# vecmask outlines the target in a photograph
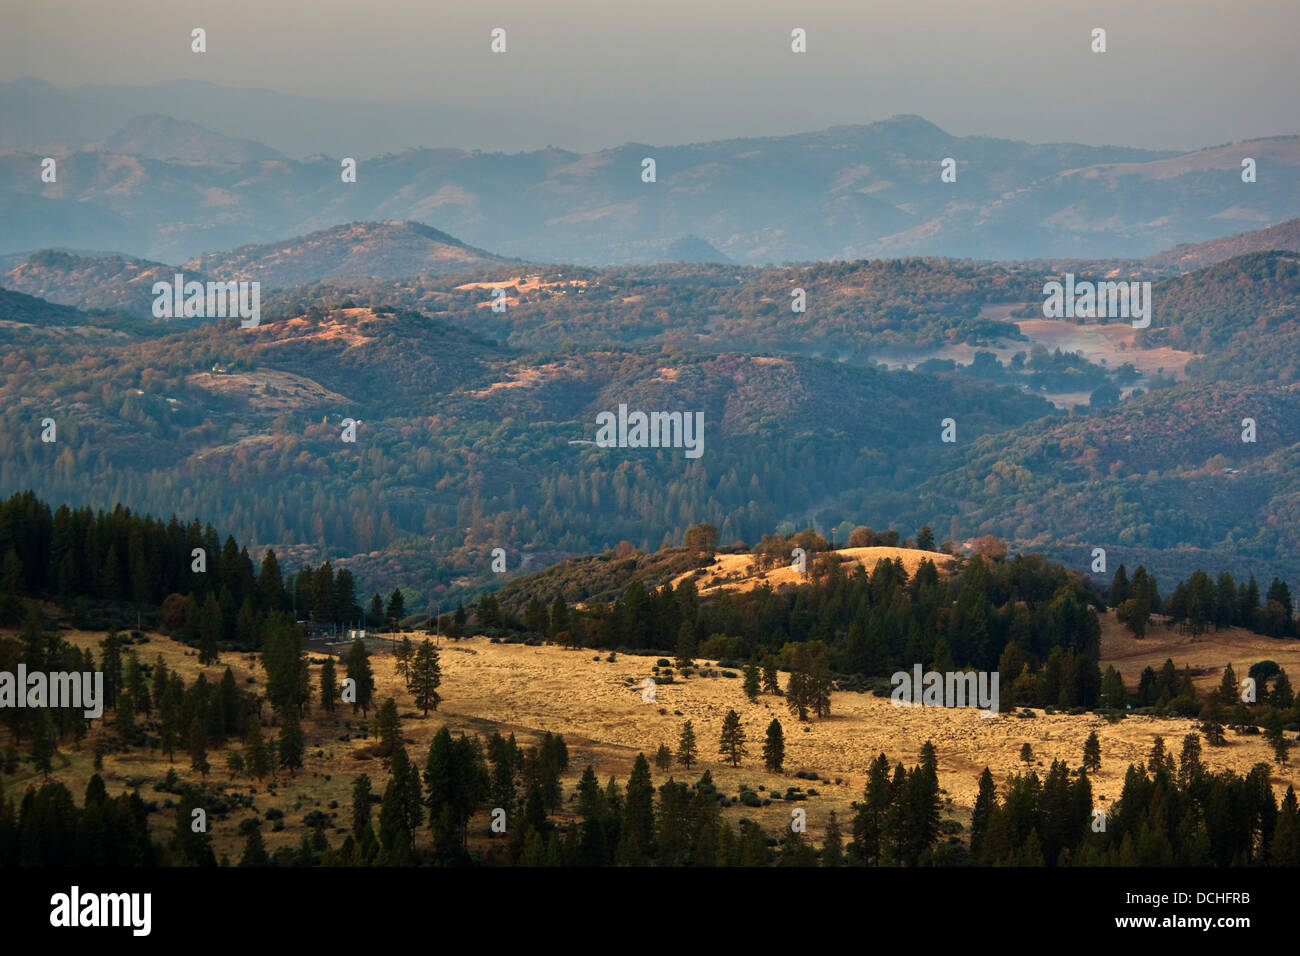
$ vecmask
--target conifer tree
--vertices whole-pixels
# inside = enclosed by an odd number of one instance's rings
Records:
[[[1290,742],[1285,738],[1284,723],[1281,713],[1275,709],[1271,709],[1264,720],[1265,738],[1273,746],[1275,759],[1279,765],[1285,766],[1289,760]]]
[[[677,761],[685,766],[688,771],[698,756],[698,748],[691,720],[687,720],[684,724],[680,735],[676,757]]]
[[[212,846],[211,836],[206,827],[196,828],[193,810],[204,807],[199,792],[188,787],[182,791],[181,798],[178,802],[171,845],[177,864],[184,866],[198,866],[207,867],[216,866],[216,861]]]
[[[283,768],[289,770],[292,776],[296,776],[296,770],[302,768],[305,745],[303,735],[296,708],[286,708],[281,717],[281,725],[278,742],[279,765]]]
[[[751,661],[746,667],[744,671],[743,686],[743,691],[748,699],[755,702],[760,691],[760,675],[758,665]]]
[[[972,813],[970,843],[971,855],[976,861],[980,861],[984,838],[993,815],[998,806],[995,786],[991,772],[986,765],[981,775],[976,801]]]
[[[693,666],[696,647],[693,629],[688,622],[683,622],[679,631],[676,644],[675,665],[679,669]]]
[[[404,598],[399,588],[395,588],[389,598],[385,614],[385,619],[390,629],[396,630],[401,620],[405,617]]]
[[[199,646],[198,661],[200,665],[205,666],[219,662],[218,643],[224,632],[223,617],[221,608],[214,594],[209,592],[202,610],[199,628]]]
[[[350,647],[346,662],[347,676],[354,681],[356,698],[353,704],[353,711],[360,709],[366,717],[373,697],[375,683],[369,659],[369,655],[362,640],[357,637]]]
[[[339,694],[339,690],[334,659],[333,655],[327,655],[321,668],[320,679],[320,694],[322,706],[327,713],[333,713]]]
[[[746,756],[748,752],[744,745],[746,737],[738,715],[734,709],[730,709],[724,719],[720,740],[719,752],[724,757],[730,760],[733,767],[738,766],[741,757]]]
[[[567,605],[562,594],[557,593],[552,604],[547,635],[550,640],[554,641],[563,633],[569,630],[569,613]]]
[[[36,725],[32,735],[31,756],[34,768],[42,773],[43,779],[48,780],[49,774],[52,768],[52,761],[55,751],[55,729],[49,714],[45,713]]]
[[[1034,761],[1034,755],[1033,750],[1030,744],[1027,742],[1022,745],[1019,755],[1019,759],[1028,765]]]
[[[662,770],[666,770],[670,769],[673,757],[672,753],[666,745],[661,744],[656,752],[655,762],[658,769]]]
[[[269,771],[269,755],[264,743],[259,720],[255,715],[251,715],[249,725],[244,741],[243,748],[246,768],[250,775],[259,781],[263,779]]]
[[[822,867],[840,867],[843,863],[843,843],[841,830],[836,813],[833,809],[830,814],[824,838],[821,862]],[[934,541],[931,537],[931,546]]]
[[[1219,700],[1225,706],[1231,707],[1239,701],[1239,695],[1240,691],[1233,667],[1229,662],[1225,668],[1218,691]]]
[[[205,777],[210,769],[206,751],[207,741],[206,729],[202,720],[196,715],[191,722],[188,737],[188,749],[191,756],[191,767]]]
[[[778,719],[774,718],[768,726],[763,751],[763,758],[766,769],[773,772],[781,772],[783,767],[785,748],[782,727]]]
[[[358,775],[354,781],[352,791],[352,834],[357,840],[361,839],[364,832],[371,824],[371,781],[369,776],[363,773]]]
[[[616,856],[619,865],[641,865],[647,862],[653,853],[654,819],[653,803],[654,791],[649,765],[642,753],[638,755],[627,784],[620,842]]]
[[[415,647],[409,636],[404,634],[395,651],[395,659],[397,672],[406,682],[408,690],[410,690],[410,673],[415,654]]]
[[[249,828],[243,853],[238,864],[239,867],[264,867],[269,865],[269,859],[260,830],[260,826],[253,826]]]
[[[1099,770],[1101,765],[1101,758],[1100,741],[1095,731],[1092,731],[1085,742],[1083,756],[1083,766],[1086,772],[1095,772]]]
[[[1201,723],[1200,728],[1205,737],[1208,744],[1216,747],[1226,745],[1223,721],[1224,705],[1217,699],[1212,698],[1206,701],[1201,711]]]
[[[438,652],[427,638],[420,645],[411,668],[410,687],[415,699],[416,706],[421,708],[426,717],[431,706],[436,711],[441,698],[437,691],[441,683],[441,671]]]
[[[402,745],[400,721],[395,699],[389,696],[377,710],[376,718],[371,722],[371,731],[379,740],[378,756],[384,760],[386,766],[396,748]]]
[[[769,653],[764,656],[762,666],[762,678],[763,692],[779,696],[783,695],[778,680],[778,675],[775,657]]]

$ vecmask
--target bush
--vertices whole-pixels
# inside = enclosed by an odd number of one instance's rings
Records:
[[[278,808],[271,807],[267,810],[264,815],[267,820],[281,820],[284,816],[284,812]]]
[[[657,666],[661,668],[671,667],[671,663],[668,659],[664,658],[659,658],[656,663]]]

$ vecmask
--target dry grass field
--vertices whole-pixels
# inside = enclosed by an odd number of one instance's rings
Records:
[[[1035,713],[1028,719],[1007,712],[988,719],[971,710],[894,707],[888,699],[842,691],[833,695],[832,716],[800,725],[780,699],[764,694],[754,703],[745,698],[739,673],[713,677],[696,675],[657,685],[655,702],[643,701],[642,685],[657,657],[640,657],[520,644],[497,644],[479,637],[441,645],[444,701],[439,711],[421,718],[397,673],[387,640],[374,643],[376,698],[396,697],[411,758],[422,767],[431,737],[446,723],[453,732],[514,734],[525,748],[546,730],[564,734],[572,760],[564,781],[567,802],[583,769],[591,763],[602,782],[612,776],[624,782],[639,751],[651,759],[661,742],[674,750],[683,720],[692,719],[703,762],[689,770],[653,771],[657,786],[670,776],[692,782],[707,768],[722,792],[735,797],[742,785],[784,792],[790,785],[818,791],[806,801],[725,809],[724,819],[754,818],[774,832],[788,824],[792,807],[806,810],[810,835],[819,842],[831,809],[847,827],[851,802],[861,797],[869,763],[879,752],[911,766],[926,739],[937,747],[946,815],[966,823],[984,765],[999,782],[1025,767],[1018,758],[1023,743],[1030,743],[1040,775],[1057,758],[1078,767],[1086,738],[1094,729],[1102,740],[1102,768],[1092,779],[1100,807],[1118,798],[1127,766],[1145,759],[1157,734],[1175,754],[1194,721],[1133,716],[1113,725],[1097,716]],[[272,806],[285,812],[285,830],[262,827],[269,850],[300,840],[303,816],[316,809],[335,815],[336,827],[348,826],[351,784],[358,773],[369,773],[375,792],[381,792],[387,778],[369,740],[360,738],[362,716],[346,706],[331,716],[315,708],[304,724],[307,743],[305,766],[296,775],[258,782],[231,776],[226,766],[227,749],[210,749],[207,785],[234,793],[254,792],[255,808],[263,817]],[[1140,643],[1125,637],[1111,615],[1105,618],[1102,666],[1114,662],[1132,690],[1142,666],[1159,667],[1165,657],[1208,669],[1196,681],[1202,691],[1217,684],[1222,665],[1230,659],[1241,674],[1255,660],[1271,658],[1288,667],[1300,657],[1300,642],[1279,642],[1236,631],[1204,636],[1199,642],[1159,631]],[[162,803],[171,796],[153,789],[171,765],[161,753],[138,750],[105,756],[103,776],[111,794],[138,785],[143,799]],[[1262,738],[1230,735],[1227,747],[1203,749],[1209,767],[1244,772],[1272,755]],[[92,740],[112,729],[98,724],[78,750],[66,744],[53,777],[69,785],[79,802],[92,771]],[[157,634],[134,649],[150,664],[160,655],[191,682],[200,670],[193,650]],[[733,707],[740,715],[750,755],[735,769],[716,753],[723,717]],[[227,653],[219,665],[203,669],[209,681],[217,681],[228,664],[241,685],[259,691],[265,674],[251,655]],[[781,721],[786,737],[786,769],[780,774],[763,771],[760,754],[765,729],[774,716]],[[210,820],[216,852],[237,860],[243,844],[235,829],[250,810]],[[40,782],[25,762],[19,775],[4,780],[11,795]],[[199,781],[185,754],[177,752],[175,768],[182,780]],[[161,840],[175,817],[166,811],[150,817]],[[98,644],[102,633],[64,632],[77,645]],[[1278,793],[1297,780],[1290,768],[1275,768]],[[796,780],[799,770],[817,772],[823,781]],[[472,824],[475,831],[486,831],[486,812]],[[334,846],[344,838],[341,831],[326,831]]]
[[[690,571],[677,576],[672,582],[674,587],[687,577],[695,576],[697,591],[702,595],[725,590],[741,592],[752,590],[765,583],[776,589],[780,585],[806,583],[806,576],[798,572],[787,562],[759,574],[751,573],[752,556],[748,554],[721,554],[715,556],[712,565],[699,571]],[[850,573],[858,566],[863,566],[870,572],[879,561],[901,559],[909,576],[914,574],[923,560],[931,560],[942,573],[955,560],[951,555],[920,550],[881,546],[837,549],[835,553],[841,558],[845,572]]]

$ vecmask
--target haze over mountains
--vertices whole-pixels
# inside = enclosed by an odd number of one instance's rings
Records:
[[[45,115],[32,108],[32,96],[75,96],[19,81],[0,88],[0,104],[25,103],[2,138],[0,212],[10,226],[0,240],[0,254],[63,246],[112,249],[131,256],[173,262],[240,245],[273,242],[355,221],[413,220],[432,224],[465,242],[511,258],[596,265],[713,257],[750,264],[905,255],[993,258],[1144,257],[1180,244],[1265,227],[1300,214],[1300,137],[1280,137],[1180,154],[1115,146],[1034,144],[982,137],[954,137],[916,115],[789,136],[727,140],[676,146],[634,143],[586,154],[553,148],[509,155],[452,149],[410,149],[366,159],[355,150],[292,159],[249,139],[211,131],[192,120],[155,115],[125,117],[111,128],[84,103]],[[49,154],[60,160],[58,182],[42,183],[39,160]],[[356,183],[341,182],[339,161],[347,155],[360,160]],[[957,182],[940,182],[940,161],[951,156],[957,163]],[[1258,182],[1241,182],[1242,158],[1256,159]],[[642,160],[656,161],[656,182],[642,182]]]

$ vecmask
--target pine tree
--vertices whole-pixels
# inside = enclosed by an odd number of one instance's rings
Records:
[[[441,672],[438,652],[429,639],[424,639],[417,652],[411,669],[410,688],[415,698],[416,706],[421,708],[426,717],[431,706],[436,711],[441,698],[437,691],[441,683]]]
[[[762,678],[763,692],[772,694],[780,697],[782,693],[779,686],[778,675],[775,658],[770,653],[764,656],[762,667]]]
[[[1286,739],[1282,715],[1275,708],[1269,711],[1264,721],[1265,737],[1273,747],[1275,759],[1279,764],[1285,766],[1289,760],[1290,742]]]
[[[206,729],[203,721],[196,715],[191,722],[188,737],[188,749],[191,756],[191,767],[205,777],[210,769],[206,750],[207,740]]]
[[[256,825],[249,828],[243,853],[238,864],[239,867],[264,867],[269,865],[269,859],[260,830],[260,826]]]
[[[376,717],[371,723],[371,732],[380,740],[378,755],[387,764],[396,748],[402,745],[400,719],[394,697],[388,697],[377,711]]]
[[[171,844],[177,863],[183,866],[216,866],[216,860],[212,848],[211,837],[205,827],[195,830],[193,810],[203,808],[201,797],[198,791],[188,787],[182,793],[178,802]]]
[[[115,717],[115,726],[119,735],[125,744],[130,745],[136,743],[137,731],[135,723],[135,708],[133,698],[130,693],[122,693],[119,697],[117,711]]]
[[[321,668],[320,679],[320,694],[322,706],[327,713],[333,713],[339,694],[339,690],[334,659],[332,655],[327,655]]]
[[[1290,709],[1294,704],[1295,696],[1288,677],[1284,669],[1279,669],[1275,679],[1274,685],[1269,697],[1269,702],[1272,706],[1282,709]]]
[[[369,776],[363,773],[357,776],[354,781],[352,791],[352,834],[358,841],[362,839],[362,835],[371,825],[371,781]]]
[[[562,634],[568,631],[570,626],[568,608],[562,594],[557,593],[552,604],[547,635],[550,640],[555,641]]]
[[[616,853],[616,863],[625,866],[644,865],[653,854],[654,814],[653,804],[654,790],[649,765],[643,753],[638,755],[627,783],[620,838]]]
[[[758,666],[752,662],[746,666],[744,671],[743,690],[747,698],[755,702],[760,691],[760,675]]]
[[[1099,738],[1094,730],[1085,741],[1083,756],[1083,766],[1086,772],[1095,772],[1099,770],[1101,765],[1101,752]]]
[[[773,772],[781,772],[783,767],[785,748],[782,727],[778,719],[774,718],[768,726],[763,751],[763,758],[766,769]]]
[[[693,629],[688,622],[683,622],[679,631],[676,645],[675,666],[680,669],[693,666],[693,660],[696,650],[696,646]]]
[[[673,757],[672,753],[666,745],[661,744],[656,752],[655,762],[658,769],[662,770],[666,770],[670,769]]]
[[[404,599],[400,589],[395,588],[390,596],[385,614],[385,619],[390,629],[396,630],[405,616]]]
[[[1027,742],[1022,745],[1019,755],[1019,759],[1026,764],[1031,764],[1034,760],[1034,755],[1033,750],[1030,744]]]
[[[202,667],[219,662],[218,643],[224,633],[223,613],[215,595],[210,591],[203,606],[199,628],[199,645],[198,662]]]
[[[353,704],[353,712],[360,708],[365,716],[372,701],[375,684],[368,653],[362,640],[358,637],[352,643],[345,663],[348,677],[354,681],[356,698]]]
[[[1110,607],[1117,608],[1130,598],[1130,585],[1125,565],[1121,564],[1114,575],[1108,597],[1108,603]]]
[[[749,753],[744,746],[745,740],[745,734],[737,712],[731,708],[724,719],[720,740],[720,754],[731,761],[733,767],[738,766],[741,757],[745,756]]]
[[[1200,728],[1210,746],[1222,746],[1226,744],[1226,739],[1224,734],[1223,717],[1224,706],[1218,699],[1208,699],[1200,712],[1201,722]]]
[[[296,709],[287,707],[281,717],[281,726],[278,740],[279,766],[289,770],[292,776],[296,776],[296,770],[302,768],[305,747],[304,738]]]
[[[695,735],[691,721],[687,720],[684,724],[680,735],[676,758],[678,762],[683,764],[688,771],[699,756]]]
[[[47,713],[42,715],[33,732],[31,750],[31,757],[34,768],[42,773],[43,779],[48,780],[49,774],[52,769],[52,761],[55,751],[55,729],[51,719]]]
[[[244,739],[243,749],[246,769],[253,777],[259,781],[263,779],[269,771],[270,758],[262,736],[260,722],[256,715],[250,715],[248,730]]]
[[[399,675],[406,681],[408,690],[410,690],[410,672],[415,653],[415,646],[408,636],[404,635],[399,643],[395,653],[396,667]]]
[[[841,830],[837,817],[836,812],[831,810],[824,839],[821,863],[822,867],[838,867],[843,865],[843,844]],[[931,536],[931,547],[934,541]]]
[[[978,863],[981,859],[982,847],[992,817],[998,806],[995,785],[989,768],[986,766],[981,774],[977,796],[972,815],[970,842],[971,855]]]
[[[1232,706],[1239,701],[1239,686],[1232,666],[1229,662],[1225,668],[1218,691],[1219,699],[1224,706]]]
[[[825,646],[821,641],[816,641],[811,652],[811,659],[806,684],[808,702],[815,715],[820,718],[830,716],[832,684],[829,662]]]

